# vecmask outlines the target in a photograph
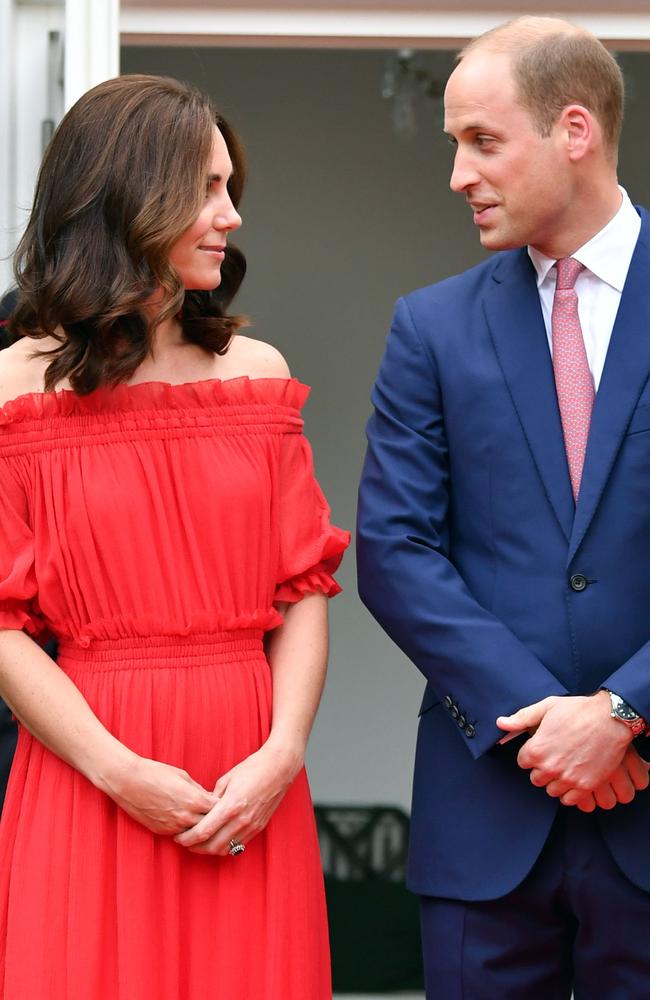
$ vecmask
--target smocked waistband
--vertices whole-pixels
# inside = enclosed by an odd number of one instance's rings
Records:
[[[217,662],[237,661],[251,657],[264,656],[263,643],[264,631],[257,629],[240,630],[178,636],[161,636],[133,637],[110,640],[95,640],[87,648],[63,639],[59,644],[58,663],[65,669],[80,669],[107,670],[164,667],[172,668],[207,665]]]

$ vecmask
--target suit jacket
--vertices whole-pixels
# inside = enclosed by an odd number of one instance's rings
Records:
[[[515,887],[530,870],[546,839],[558,806],[515,762],[520,739],[499,748],[495,718],[553,694],[584,694],[609,686],[650,720],[650,216],[641,209],[642,227],[624,289],[594,409],[578,504],[572,498],[551,362],[532,263],[525,249],[501,253],[463,274],[411,294],[398,303],[373,396],[375,411],[368,424],[368,449],[360,492],[358,546],[360,594],[371,612],[428,679],[418,730],[408,882],[416,892],[465,899],[494,899]],[[650,790],[598,817],[611,852],[630,879],[650,891]],[[643,737],[637,743],[650,759],[650,742]]]

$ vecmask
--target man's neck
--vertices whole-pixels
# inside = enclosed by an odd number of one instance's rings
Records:
[[[589,191],[584,190],[574,213],[572,223],[548,240],[533,245],[536,250],[552,259],[561,259],[571,256],[588,242],[612,220],[621,207],[623,197],[615,177],[613,183],[609,182],[600,189]]]

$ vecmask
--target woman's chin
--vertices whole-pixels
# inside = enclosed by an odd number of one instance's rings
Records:
[[[221,283],[221,273],[211,278],[193,280],[184,285],[186,292],[193,291],[211,291],[217,288]]]

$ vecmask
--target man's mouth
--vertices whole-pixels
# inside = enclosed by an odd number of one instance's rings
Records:
[[[480,225],[489,221],[491,214],[497,207],[497,203],[490,203],[468,202],[473,212],[473,219],[475,224]]]

